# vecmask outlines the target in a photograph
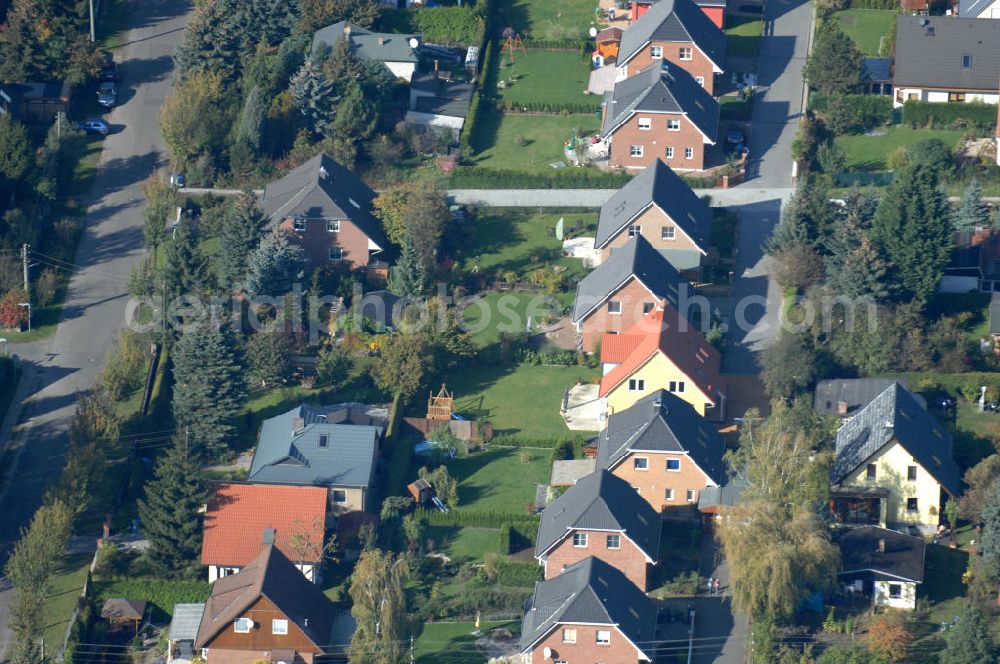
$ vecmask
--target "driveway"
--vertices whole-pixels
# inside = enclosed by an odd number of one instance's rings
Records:
[[[108,117],[116,132],[106,138],[92,192],[84,231],[59,325],[53,337],[37,342],[10,346],[24,366],[22,390],[28,398],[8,415],[9,422],[19,422],[12,439],[18,451],[17,460],[0,495],[0,561],[5,560],[20,528],[26,525],[39,505],[47,483],[57,474],[63,464],[70,422],[74,414],[77,393],[90,387],[101,370],[116,333],[124,321],[128,274],[144,252],[141,182],[166,162],[158,126],[160,109],[170,86],[174,51],[182,35],[191,6],[188,1],[146,0],[132,4],[131,27],[126,43],[115,54],[121,76],[119,105]],[[10,642],[7,611],[12,596],[5,582],[0,593],[0,655]]]

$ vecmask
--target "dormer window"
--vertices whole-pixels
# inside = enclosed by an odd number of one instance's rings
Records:
[[[293,221],[293,230],[297,232],[304,232],[306,229],[306,220],[302,218],[294,218]]]

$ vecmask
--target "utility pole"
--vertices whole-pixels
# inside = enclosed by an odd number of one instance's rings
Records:
[[[30,245],[26,244],[22,244],[23,284],[23,288],[26,293],[29,293],[29,266],[28,257]]]
[[[95,43],[96,39],[95,28],[94,4],[94,0],[88,0],[90,25],[90,41]]]

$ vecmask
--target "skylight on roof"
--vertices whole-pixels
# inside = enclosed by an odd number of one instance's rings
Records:
[[[353,198],[349,198],[348,200],[351,205],[358,209],[362,209],[361,208],[360,204],[356,202]]]

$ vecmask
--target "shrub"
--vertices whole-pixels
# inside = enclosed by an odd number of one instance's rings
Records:
[[[817,150],[817,161],[821,169],[825,173],[838,173],[844,171],[846,167],[846,154],[834,143],[822,143]]]
[[[836,135],[867,130],[879,125],[891,122],[893,109],[891,97],[872,95],[826,95],[812,95],[811,102],[814,109],[824,114],[826,126]]]
[[[519,112],[566,115],[571,113],[580,114],[590,114],[596,112],[599,108],[598,104],[577,103],[569,102],[546,102],[528,101],[524,102],[513,100],[505,99],[496,101],[495,108],[498,112],[508,112],[515,113]]]
[[[582,446],[584,440],[583,436],[579,435],[551,438],[536,438],[520,436],[515,434],[503,434],[492,437],[491,445],[501,447],[525,447],[548,448],[559,448],[567,444],[571,445],[575,448],[578,445]]]
[[[868,9],[891,10],[899,10],[899,4],[898,0],[851,0],[849,3],[850,8],[855,9]]]
[[[908,100],[903,104],[902,122],[912,127],[947,128],[973,128],[983,130],[995,128],[997,123],[997,106],[978,102],[964,103],[936,103],[913,100]]]
[[[445,513],[435,510],[429,510],[420,508],[415,511],[414,516],[428,526],[466,526],[490,528],[501,528],[505,526],[512,526],[536,528],[539,522],[539,516],[512,512],[504,512],[485,510],[455,509]]]
[[[43,307],[47,306],[53,302],[59,287],[60,283],[59,277],[56,271],[52,269],[45,269],[34,283],[34,291],[37,306]]]
[[[512,526],[509,524],[505,524],[500,527],[499,542],[499,550],[501,554],[505,555],[510,553],[511,541],[511,536]]]
[[[169,617],[172,613],[174,604],[204,602],[208,597],[212,587],[207,582],[199,580],[183,580],[146,577],[117,577],[97,584],[97,596],[99,603],[110,597],[123,597],[146,600],[158,610],[159,615],[154,615],[154,620],[163,621],[164,616]]]
[[[535,562],[517,562],[499,561],[496,567],[496,581],[500,586],[513,587],[533,587],[535,583],[543,579],[543,568]]]
[[[495,169],[473,166],[461,166],[456,168],[451,178],[451,188],[524,188],[547,189],[572,188],[621,188],[631,179],[631,175],[623,173],[605,173],[597,170],[581,169],[563,169],[547,174],[536,174],[519,171]]]
[[[700,583],[700,578],[697,572],[691,571],[680,574],[663,585],[658,592],[659,597],[693,596],[697,595]]]

